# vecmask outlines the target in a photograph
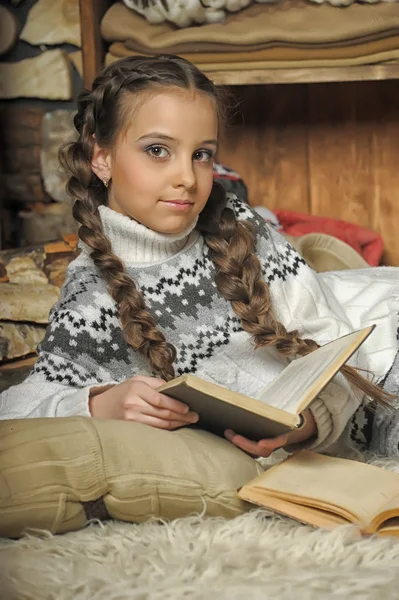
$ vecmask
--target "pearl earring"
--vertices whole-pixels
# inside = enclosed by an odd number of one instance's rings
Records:
[[[107,177],[103,177],[102,179],[103,185],[104,183],[105,188],[108,188],[109,183],[109,179]]]

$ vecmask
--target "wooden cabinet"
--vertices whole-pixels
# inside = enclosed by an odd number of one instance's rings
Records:
[[[384,239],[385,248],[384,263],[399,265],[399,63],[356,67],[322,68],[212,72],[214,82],[230,86],[235,105],[239,107],[223,135],[219,158],[241,174],[248,185],[251,205],[261,204],[270,208],[281,208],[348,220],[378,231]],[[111,0],[80,0],[84,75],[85,86],[89,86],[103,63],[104,49],[100,34],[100,21]]]

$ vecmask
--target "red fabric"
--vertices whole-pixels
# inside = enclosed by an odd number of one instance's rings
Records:
[[[273,210],[280,222],[284,232],[290,235],[295,236],[303,235],[311,232],[324,233],[336,237],[345,242],[356,250],[370,265],[375,266],[379,265],[383,254],[383,241],[380,235],[375,232],[360,226],[344,221],[325,217],[321,217],[283,210]]]

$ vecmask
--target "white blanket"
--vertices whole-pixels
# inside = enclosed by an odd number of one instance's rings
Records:
[[[372,269],[349,270],[319,274],[318,277],[326,284],[342,306],[353,329],[357,329],[373,324],[377,326],[375,330],[362,346],[361,352],[367,359],[368,367],[378,380],[382,379],[393,363],[398,349],[397,333],[399,324],[399,269],[395,267],[376,267]]]

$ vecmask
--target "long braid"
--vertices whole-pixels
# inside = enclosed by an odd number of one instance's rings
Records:
[[[205,239],[210,251],[210,256],[217,270],[216,279],[217,288],[224,298],[230,301],[235,312],[241,320],[243,329],[251,335],[256,348],[267,346],[275,347],[285,357],[304,356],[320,347],[314,340],[301,338],[297,330],[289,331],[274,317],[269,289],[262,276],[261,264],[254,250],[256,241],[256,229],[251,223],[237,221],[232,210],[224,206],[225,202],[220,192],[208,201],[208,212],[214,211],[217,216],[213,221],[211,227],[205,225],[205,219],[200,222]],[[355,368],[346,365],[341,368],[341,372],[351,385],[355,386],[377,402],[387,405],[392,396],[360,374]]]
[[[78,101],[78,111],[74,122],[80,136],[78,141],[67,145],[60,153],[60,159],[70,176],[67,186],[68,193],[74,198],[73,215],[80,224],[79,238],[92,249],[91,256],[95,264],[108,284],[110,294],[117,304],[124,337],[127,342],[134,350],[138,350],[148,359],[153,371],[166,380],[172,379],[175,374],[173,363],[176,357],[176,350],[173,345],[167,343],[163,334],[157,329],[155,320],[146,308],[143,296],[132,279],[127,273],[123,263],[113,252],[110,240],[104,233],[98,208],[100,204],[105,204],[107,200],[106,192],[100,181],[93,173],[91,167],[95,139],[102,139],[107,142],[106,135],[101,129],[101,123],[108,108],[115,100],[121,89],[138,89],[148,86],[149,81],[162,84],[162,74],[156,78],[145,72],[127,70],[123,60],[111,72],[97,78],[90,93],[85,91]]]

